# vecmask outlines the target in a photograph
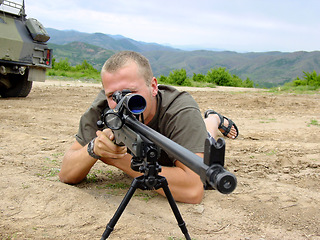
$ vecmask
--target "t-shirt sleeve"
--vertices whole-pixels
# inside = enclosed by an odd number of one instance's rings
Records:
[[[76,140],[83,146],[84,146],[94,138],[96,137],[96,132],[98,129],[96,122],[99,120],[104,109],[109,107],[108,106],[107,101],[103,90],[101,90],[92,104],[81,117],[80,120],[79,125],[78,132],[76,135]]]

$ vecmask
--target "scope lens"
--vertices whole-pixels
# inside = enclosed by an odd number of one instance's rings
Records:
[[[145,110],[146,106],[146,100],[140,95],[129,95],[128,97],[127,106],[131,113],[136,114],[140,114]]]

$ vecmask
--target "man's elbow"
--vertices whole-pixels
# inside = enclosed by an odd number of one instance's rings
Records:
[[[198,204],[202,202],[204,194],[204,190],[202,186],[201,187],[194,189],[192,190],[194,191],[189,191],[185,196],[182,202],[188,203],[191,204]]]
[[[83,179],[80,179],[69,176],[60,172],[59,174],[59,178],[62,183],[70,184],[72,185],[80,183]]]
[[[190,203],[193,204],[199,204],[201,203],[203,199],[204,193],[203,189],[196,194],[193,195],[195,196],[191,196],[193,197],[189,199],[191,200]]]

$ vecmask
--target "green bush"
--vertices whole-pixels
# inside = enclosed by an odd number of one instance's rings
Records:
[[[315,70],[311,73],[310,73],[303,71],[304,74],[303,79],[300,79],[298,76],[294,81],[293,79],[292,83],[288,83],[285,85],[289,86],[298,87],[304,86],[308,88],[309,89],[316,89],[320,88],[320,74],[318,75]]]
[[[200,73],[200,74],[193,73],[193,78],[191,79],[195,82],[205,82],[205,78],[206,76]]]
[[[72,70],[72,66],[71,68],[68,58],[64,58],[66,59],[61,60],[58,62],[55,61],[55,63],[52,69],[57,70],[67,71],[71,71]]]
[[[276,88],[271,89],[271,91],[282,91],[298,93],[313,93],[319,89],[320,87],[320,75],[318,75],[315,70],[311,73],[305,72],[303,70],[304,75],[302,79],[298,77],[292,81],[288,82],[283,85]]]
[[[187,76],[186,71],[185,69],[182,69],[178,70],[174,70],[170,72],[168,78],[167,77],[168,83],[181,86],[186,86],[186,82]]]
[[[320,75],[317,75],[316,71],[315,70],[311,73],[303,72],[305,74],[304,78],[307,83],[307,85],[313,86],[320,87]]]
[[[307,82],[303,80],[297,79],[298,80],[294,80],[293,83],[294,86],[306,86],[307,84]]]
[[[100,79],[100,72],[91,65],[85,60],[80,64],[75,66],[71,66],[67,57],[66,59],[62,59],[58,62],[57,63],[56,59],[53,59],[52,68],[47,71],[47,75],[50,76],[60,76],[69,78],[84,79],[93,79],[97,81],[101,80]]]
[[[213,83],[220,86],[232,86],[232,78],[228,71],[225,70],[227,69],[221,67],[217,68],[216,68],[209,70],[205,78],[206,82]]]
[[[168,83],[168,78],[165,76],[161,75],[158,79],[158,82],[162,84],[164,84]]]
[[[250,88],[254,88],[254,82],[247,77],[247,78],[243,83],[243,87]]]

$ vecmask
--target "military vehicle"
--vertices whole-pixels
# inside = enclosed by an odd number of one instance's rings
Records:
[[[0,93],[1,97],[26,97],[31,91],[33,81],[45,81],[45,77],[46,69],[52,67],[52,50],[48,48],[46,43],[50,38],[47,32],[41,23],[35,19],[26,17],[24,0],[19,2],[19,1],[0,0]]]

